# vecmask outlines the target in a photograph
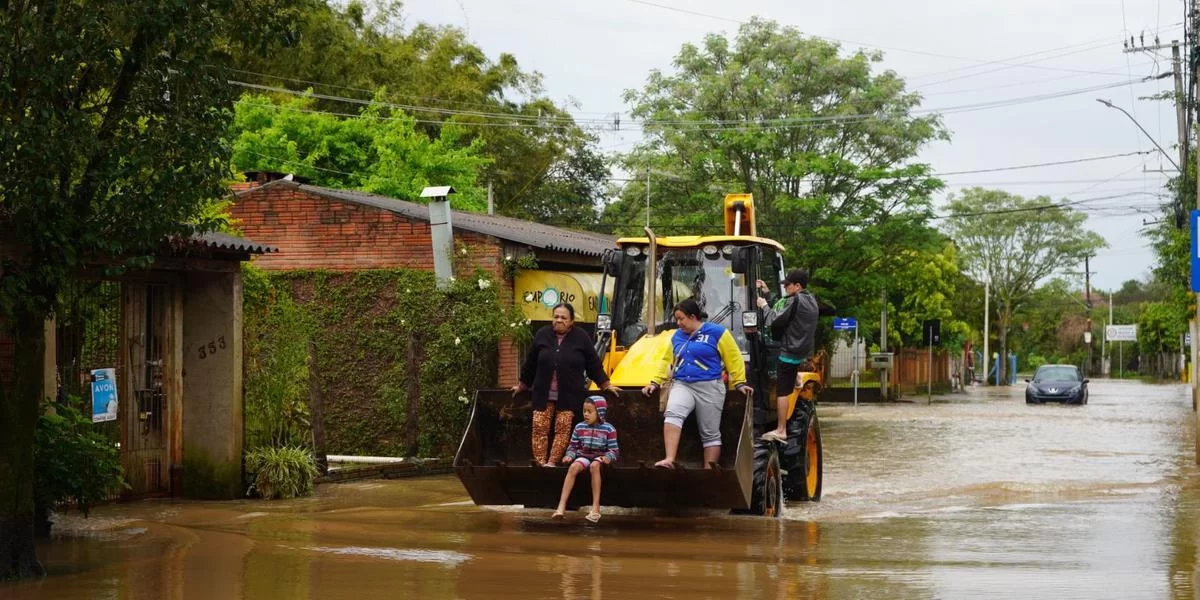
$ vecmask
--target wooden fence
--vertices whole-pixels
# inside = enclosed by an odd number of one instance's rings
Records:
[[[933,349],[931,361],[929,349],[905,348],[896,352],[891,377],[892,389],[898,391],[900,395],[926,392],[932,377],[932,389],[936,392],[944,392],[952,390],[951,363],[949,354],[946,350]]]

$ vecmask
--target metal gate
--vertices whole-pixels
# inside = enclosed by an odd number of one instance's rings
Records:
[[[120,359],[121,285],[118,281],[76,280],[61,291],[59,305],[56,311],[56,356],[57,378],[56,400],[66,402],[72,397],[82,400],[77,407],[89,415],[92,406],[90,376],[92,369],[116,368],[119,372],[124,363]],[[92,424],[93,429],[102,433],[114,444],[121,442],[121,433],[118,421]]]
[[[130,496],[162,495],[171,492],[172,443],[181,433],[171,415],[172,405],[169,390],[178,388],[169,385],[171,345],[179,342],[170,334],[174,316],[174,288],[171,284],[140,281],[79,280],[63,290],[56,314],[57,399],[63,403],[72,397],[80,399],[79,408],[89,415],[91,410],[91,372],[96,369],[115,368],[117,375],[119,408],[117,421],[95,423],[91,426],[119,447],[124,476],[130,487],[123,494]]]
[[[170,286],[165,284],[127,282],[124,286],[124,337],[123,352],[125,359],[125,384],[121,386],[128,401],[122,403],[120,413],[123,464],[130,495],[164,494],[170,491],[170,476],[171,406],[166,393],[166,358],[172,319]]]

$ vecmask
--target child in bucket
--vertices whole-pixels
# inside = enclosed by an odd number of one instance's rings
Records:
[[[593,501],[591,510],[585,518],[592,523],[598,522],[601,516],[599,510],[602,465],[610,464],[617,459],[619,453],[616,428],[605,421],[607,405],[606,400],[600,396],[590,396],[584,401],[583,408],[584,421],[576,425],[572,433],[568,449],[563,458],[563,464],[570,464],[563,486],[559,504],[552,518],[561,519],[565,517],[565,508],[577,475],[585,470],[591,472],[591,485]]]

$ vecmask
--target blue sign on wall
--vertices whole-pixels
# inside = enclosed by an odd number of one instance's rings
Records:
[[[115,369],[111,368],[91,370],[93,380],[91,385],[93,410],[92,419],[93,423],[117,420],[117,411],[118,405],[115,375]]]
[[[837,318],[835,317],[833,321],[833,330],[853,330],[857,328],[857,323],[856,318]]]
[[[1200,222],[1200,210],[1192,210],[1190,219],[1191,239],[1190,249],[1191,263],[1191,291],[1195,293],[1200,293],[1200,239],[1198,239],[1198,222]]]

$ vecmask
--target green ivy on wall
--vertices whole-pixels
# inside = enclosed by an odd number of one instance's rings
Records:
[[[497,345],[503,336],[522,344],[529,335],[525,319],[517,309],[503,306],[497,282],[486,272],[463,273],[440,288],[431,271],[404,269],[349,272],[311,271],[272,272],[265,275],[273,295],[246,294],[247,364],[269,365],[264,353],[287,352],[280,343],[252,347],[251,332],[260,325],[251,322],[264,316],[257,306],[269,296],[279,303],[284,296],[302,310],[311,328],[320,383],[325,400],[324,419],[328,452],[342,454],[401,456],[451,456],[460,441],[475,390],[495,384]],[[276,366],[300,377],[301,371],[294,360]],[[247,400],[258,393],[247,373]],[[251,431],[251,415],[248,409],[246,430]],[[415,391],[418,406],[409,406]]]

